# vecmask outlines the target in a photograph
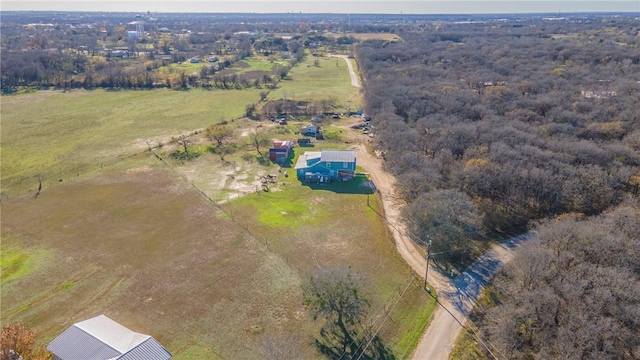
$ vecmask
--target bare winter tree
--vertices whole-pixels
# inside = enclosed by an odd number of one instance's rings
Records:
[[[255,130],[251,136],[250,138],[251,144],[250,144],[256,151],[258,155],[263,159],[264,155],[261,150],[261,149],[269,143],[269,140],[266,134],[262,132]]]
[[[412,233],[427,244],[431,242],[433,252],[444,252],[458,250],[454,252],[441,254],[445,259],[463,255],[467,250],[464,244],[478,235],[482,222],[476,206],[467,194],[454,190],[436,190],[421,195],[405,208],[404,216]]]
[[[182,147],[183,151],[183,153],[182,157],[189,159],[191,158],[191,154],[189,151],[189,147],[192,143],[192,141],[189,134],[183,134],[172,138],[171,142],[175,143]]]
[[[363,275],[346,268],[323,269],[309,277],[302,287],[305,304],[309,307],[313,319],[323,318],[327,321],[321,328],[319,336],[315,341],[316,348],[323,354],[331,359],[384,359],[391,358],[391,354],[384,346],[379,337],[369,332],[363,324],[371,302],[365,294],[365,279]]]
[[[205,129],[205,135],[208,140],[215,143],[218,146],[222,146],[224,141],[229,138],[233,135],[233,130],[226,124],[215,124],[210,126]]]

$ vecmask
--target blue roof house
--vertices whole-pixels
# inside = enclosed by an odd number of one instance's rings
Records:
[[[333,181],[341,181],[353,179],[356,168],[356,159],[354,150],[322,150],[320,151],[306,152],[299,156],[295,167],[297,178],[305,182],[310,182],[325,183]]]

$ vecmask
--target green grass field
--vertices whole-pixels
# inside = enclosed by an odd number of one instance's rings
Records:
[[[49,91],[1,98],[2,115],[1,119],[2,133],[2,191],[6,194],[22,193],[27,189],[37,189],[37,177],[40,173],[46,185],[99,167],[122,156],[142,151],[147,147],[144,140],[153,140],[153,144],[167,140],[172,136],[202,128],[225,119],[237,118],[243,115],[246,105],[259,100],[259,90],[249,89],[238,91],[210,91],[197,89],[189,91],[180,91],[164,89],[149,91],[90,91],[79,90],[68,93]]]
[[[288,77],[279,83],[278,89],[271,91],[267,100],[281,100],[285,97],[290,100],[303,101],[313,101],[318,102],[324,99],[335,101],[335,109],[339,111],[354,110],[361,108],[361,97],[358,89],[354,89],[350,83],[350,77],[347,65],[342,58],[316,57],[308,55],[303,61],[290,71]],[[313,65],[317,59],[319,66]]]
[[[382,210],[361,179],[346,183],[313,187],[300,184],[292,169],[255,161],[257,153],[246,144],[253,131],[264,131],[274,138],[291,138],[300,124],[281,126],[242,119],[231,122],[237,151],[221,161],[218,155],[205,151],[193,161],[179,161],[168,156],[177,146],[166,145],[155,152],[165,159],[164,163],[147,151],[146,139],[166,143],[172,136],[243,115],[246,104],[259,99],[259,90],[227,91],[188,90],[112,91],[40,92],[2,98],[2,174],[3,196],[0,234],[1,302],[0,323],[21,322],[34,330],[39,343],[47,343],[73,323],[103,313],[130,328],[154,336],[174,354],[174,359],[262,359],[264,344],[273,335],[283,336],[306,349],[306,358],[320,358],[312,344],[318,329],[303,304],[300,283],[315,269],[334,266],[348,266],[367,277],[372,306],[367,321],[380,330],[382,340],[400,360],[410,355],[435,306],[399,255],[379,214]],[[301,89],[312,87],[306,76],[316,78],[314,90],[326,95],[340,88],[346,98],[359,99],[358,89],[350,87],[344,59],[332,59],[316,69],[300,63],[284,86]],[[336,139],[316,143],[316,148],[344,148],[347,133],[332,127]],[[277,181],[269,184],[269,191],[256,190],[260,175],[277,174]],[[44,189],[37,199],[24,191],[37,188],[36,174],[43,174]],[[197,136],[193,147],[207,147],[202,135]],[[298,157],[306,148],[295,148]]]

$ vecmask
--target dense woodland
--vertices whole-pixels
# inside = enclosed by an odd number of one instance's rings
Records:
[[[487,337],[500,353],[511,359],[640,359],[640,277],[640,215],[637,202],[627,201],[617,207],[591,218],[575,214],[543,222],[537,226],[534,238],[522,248],[496,279],[491,294],[496,303],[492,306],[479,308],[477,320]]]
[[[416,239],[436,251],[448,251],[439,258],[455,262],[470,254],[470,242],[495,233],[513,234],[536,228],[536,236],[526,248],[519,249],[515,260],[499,277],[492,292],[495,307],[481,310],[485,317],[477,324],[504,357],[512,359],[541,359],[640,358],[640,237],[640,212],[637,202],[640,169],[640,22],[631,18],[602,18],[595,21],[576,22],[563,20],[493,24],[437,24],[423,27],[421,32],[402,33],[403,43],[371,41],[357,45],[357,59],[366,81],[367,111],[375,125],[388,170],[397,175],[399,192],[407,203],[405,218]]]

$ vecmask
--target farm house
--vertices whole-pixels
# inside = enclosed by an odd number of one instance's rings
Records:
[[[295,167],[297,178],[303,181],[308,182],[327,183],[325,182],[350,180],[354,177],[356,166],[356,162],[355,151],[351,150],[320,150],[322,151],[306,152],[299,157]]]
[[[286,141],[274,140],[273,147],[269,149],[269,159],[274,162],[279,163],[285,162],[289,157],[293,145],[291,141]]]
[[[120,359],[161,360],[169,360],[173,356],[159,343],[151,336],[134,332],[109,318],[104,315],[101,315],[75,324],[66,330],[49,344],[47,348],[53,355],[53,360],[97,359],[95,360]]]

